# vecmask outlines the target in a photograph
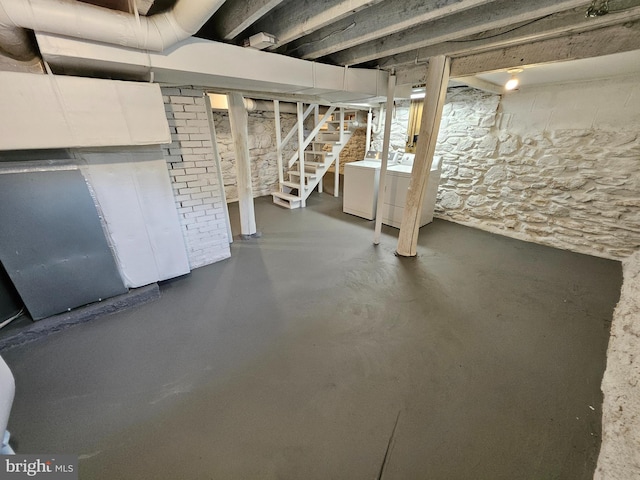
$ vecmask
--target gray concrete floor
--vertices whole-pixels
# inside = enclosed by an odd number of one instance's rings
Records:
[[[341,213],[341,199],[314,193],[307,209],[288,211],[272,205],[268,197],[256,200],[257,219],[263,238],[233,242],[232,258],[163,285],[159,301],[87,323],[2,354],[16,376],[17,394],[10,423],[19,453],[79,453],[81,479],[378,479],[388,446],[383,479],[592,479],[600,442],[602,397],[600,391],[612,311],[619,296],[621,277],[620,263],[529,244],[438,220],[422,229],[417,259],[394,257],[397,230],[385,227],[382,244],[372,247],[372,222]]]

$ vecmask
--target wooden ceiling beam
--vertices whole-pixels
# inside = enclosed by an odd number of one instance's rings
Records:
[[[354,13],[381,2],[382,0],[300,0],[285,4],[282,8],[275,10],[258,21],[251,30],[255,33],[264,32],[275,35],[277,43],[271,50],[314,32],[326,26],[337,22]]]
[[[450,16],[437,22],[432,22],[397,33],[375,41],[366,43],[326,57],[333,63],[339,65],[356,65],[427,46],[454,40],[462,38],[489,30],[530,22],[551,14],[580,6],[589,6],[582,0],[538,0],[534,2],[530,0],[499,0],[493,3],[485,5]]]
[[[221,40],[233,40],[260,19],[284,1],[285,0],[254,0],[250,1],[240,0],[227,0],[214,15],[208,24],[204,29],[211,31],[215,37]]]
[[[400,5],[396,2],[390,1],[384,2],[349,16],[324,28],[304,37],[278,51],[285,54],[290,53],[299,58],[312,60],[342,50],[396,33],[408,28],[491,2],[496,0],[446,0],[442,1],[406,0]]]
[[[501,29],[484,32],[466,39],[453,42],[446,42],[425,47],[412,51],[380,59],[377,67],[384,69],[397,68],[425,62],[431,57],[444,54],[454,57],[464,56],[535,41],[569,35],[617,24],[640,19],[640,0],[624,0],[617,3],[616,10],[607,15],[593,18],[586,18],[582,7],[558,13],[542,19],[537,22],[522,26],[516,29]]]
[[[634,21],[557,38],[550,39],[452,59],[451,77],[460,77],[524,66],[588,58],[640,49],[640,21]]]

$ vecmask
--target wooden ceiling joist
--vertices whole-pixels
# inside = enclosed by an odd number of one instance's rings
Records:
[[[505,27],[523,22],[529,22],[560,11],[570,9],[584,4],[584,0],[539,0],[535,2],[528,0],[499,0],[499,1],[449,16],[438,22],[433,22],[411,28],[375,41],[366,43],[337,53],[328,57],[331,63],[342,65],[357,65],[377,60],[381,57],[389,56],[431,45],[454,40],[493,29]]]
[[[378,60],[378,66],[383,69],[398,68],[422,63],[432,56],[446,54],[454,57],[465,56],[536,41],[555,38],[640,19],[640,0],[627,0],[624,10],[599,17],[591,18],[585,17],[583,8],[577,8],[565,11],[543,18],[536,22],[527,24],[514,28],[507,28],[489,31],[454,42],[445,42],[384,58]]]
[[[451,77],[461,77],[481,73],[501,70],[514,67],[588,58],[640,49],[640,21],[634,21],[585,32],[573,34],[568,36],[550,39],[452,59]]]
[[[285,47],[279,51],[283,53],[292,52],[300,58],[313,60],[335,52],[356,46],[366,42],[373,41],[415,26],[494,1],[495,0],[447,0],[440,2],[426,2],[422,0],[408,0],[400,6],[395,2],[384,2],[334,23]]]

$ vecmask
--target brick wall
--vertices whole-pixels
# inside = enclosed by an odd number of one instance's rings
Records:
[[[162,88],[166,113],[172,137],[172,144],[163,146],[163,150],[168,167],[187,250],[191,268],[197,268],[230,257],[229,241],[226,220],[226,207],[223,203],[221,186],[213,153],[212,143],[203,90],[196,87]]]

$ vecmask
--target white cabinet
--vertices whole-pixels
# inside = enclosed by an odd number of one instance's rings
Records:
[[[343,212],[351,214],[367,219],[372,220],[375,218],[380,170],[381,165],[379,161],[372,161],[364,160],[359,162],[346,163],[344,167]]]

